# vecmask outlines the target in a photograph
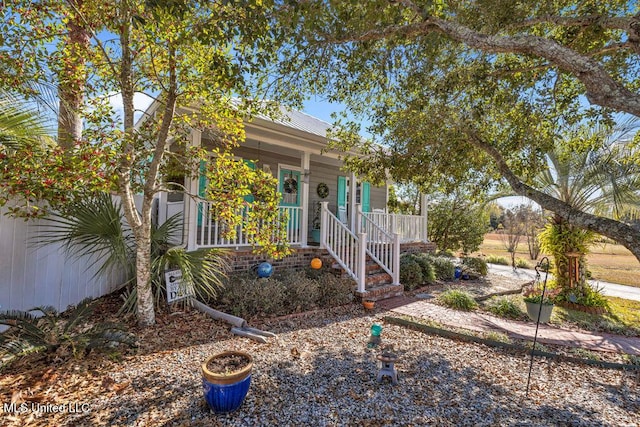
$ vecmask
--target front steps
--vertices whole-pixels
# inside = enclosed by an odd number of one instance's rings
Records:
[[[376,263],[367,256],[367,264],[365,269],[367,274],[365,281],[365,292],[354,291],[357,300],[361,301],[364,300],[378,301],[403,295],[405,288],[401,285],[393,285],[392,277]],[[350,277],[336,262],[333,266],[335,272],[342,277]]]

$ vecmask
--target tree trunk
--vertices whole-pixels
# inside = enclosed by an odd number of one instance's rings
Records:
[[[136,234],[136,242],[137,248],[136,252],[137,316],[139,325],[144,326],[149,326],[155,324],[155,316],[154,297],[151,282],[151,238],[150,240],[151,223],[150,218],[147,220],[143,219],[142,223]]]
[[[560,218],[572,225],[601,234],[614,240],[628,249],[640,262],[640,232],[627,224],[608,218],[598,216],[575,209],[570,205],[542,192],[535,189],[521,181],[511,170],[499,151],[494,147],[480,138],[474,130],[466,129],[470,143],[489,154],[496,162],[499,170],[515,193],[533,200],[543,208],[553,212]]]
[[[87,50],[90,46],[91,34],[86,28],[79,15],[76,11],[82,7],[83,0],[71,0],[69,3],[72,9],[67,27],[68,31],[66,48],[70,51],[59,76],[59,83],[58,144],[66,150],[73,148],[74,144],[81,139],[83,126],[82,114],[83,96],[87,77],[85,67]]]

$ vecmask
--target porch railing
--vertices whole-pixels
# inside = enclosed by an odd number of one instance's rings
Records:
[[[325,248],[335,259],[340,266],[356,281],[359,292],[365,292],[365,280],[366,234],[362,233],[356,235],[328,209],[328,202],[321,202],[321,246]]]
[[[232,239],[225,237],[226,233],[229,228],[229,224],[217,217],[212,207],[211,202],[204,201],[200,201],[196,203],[198,220],[197,225],[196,245],[201,248],[212,247],[238,247],[251,245],[251,236],[245,229],[243,225],[248,218],[249,208],[244,208],[236,213],[242,218],[241,224],[235,226],[236,235]],[[283,220],[288,217],[287,230],[287,240],[289,244],[300,244],[302,233],[301,227],[302,219],[302,207],[285,207],[281,206],[279,209],[279,217]]]
[[[427,236],[427,217],[414,215],[394,214],[372,212],[364,213],[364,215],[380,228],[390,233],[398,233],[401,243],[422,242],[428,241]]]
[[[386,231],[365,214],[362,211],[361,205],[357,205],[358,218],[357,223],[360,227],[360,231],[366,235],[366,252],[370,257],[375,262],[392,277],[394,286],[399,284],[400,252],[400,237],[398,233],[390,233]]]

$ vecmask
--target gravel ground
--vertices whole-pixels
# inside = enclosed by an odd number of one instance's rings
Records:
[[[0,425],[111,426],[263,426],[327,426],[516,425],[520,426],[559,425],[640,426],[640,379],[637,374],[538,359],[534,361],[529,397],[524,396],[530,359],[527,355],[435,337],[382,322],[383,312],[368,316],[359,306],[353,305],[305,316],[272,321],[260,326],[279,335],[265,345],[229,334],[226,327],[194,312],[163,316],[159,325],[141,332],[142,346],[137,353],[115,361],[93,358],[30,369],[18,365],[0,379],[2,401],[26,402],[87,404],[88,413],[44,413],[31,410],[21,414],[0,413]],[[209,354],[229,349],[247,351],[255,357],[251,389],[242,407],[231,415],[215,415],[208,410],[202,396],[200,364]],[[398,364],[399,384],[378,383],[376,356],[382,348],[368,349],[369,327],[375,322],[383,323],[382,346],[392,346],[401,359]]]

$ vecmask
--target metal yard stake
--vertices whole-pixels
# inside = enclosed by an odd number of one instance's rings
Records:
[[[536,327],[535,331],[533,344],[531,352],[530,363],[527,382],[526,387],[526,397],[528,397],[531,375],[534,356],[536,345],[542,307],[546,291],[547,280],[549,272],[550,264],[548,257],[543,257],[535,267],[536,275],[535,281],[537,286],[540,280],[540,275],[539,268],[543,267],[543,263],[546,260],[545,276],[542,293],[541,299],[541,303],[539,307],[538,315],[536,321]]]

